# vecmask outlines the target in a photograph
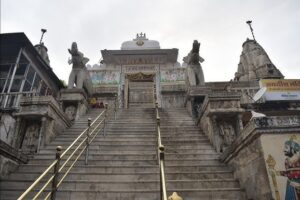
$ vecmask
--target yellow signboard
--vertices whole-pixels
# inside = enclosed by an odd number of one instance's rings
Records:
[[[280,92],[285,91],[300,91],[300,79],[263,79],[261,80],[260,81],[260,86],[261,88],[264,87],[266,88],[266,91],[274,92],[276,91]]]

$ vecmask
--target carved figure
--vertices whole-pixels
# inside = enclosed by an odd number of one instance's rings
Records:
[[[245,81],[258,80],[264,78],[283,78],[283,75],[281,73],[275,66],[271,61],[265,50],[254,40],[247,39],[247,40],[243,45],[243,49],[240,57],[240,61],[238,65],[238,69],[236,73],[235,72],[235,76],[234,80],[237,81]]]
[[[199,85],[204,85],[204,76],[202,68],[200,63],[204,62],[204,60],[199,54],[200,47],[200,43],[196,40],[194,40],[192,49],[188,55],[189,56],[184,57],[183,60],[185,62],[188,64],[186,72],[187,76],[188,84],[192,86]]]
[[[37,148],[38,139],[39,135],[39,125],[37,124],[30,124],[26,129],[25,136],[24,134],[24,139],[22,145],[22,149],[26,151],[33,152],[35,152]]]
[[[89,79],[88,74],[85,66],[89,59],[85,57],[84,56],[82,52],[78,51],[77,43],[75,42],[73,42],[71,48],[72,49],[68,49],[69,53],[71,54],[72,58],[68,60],[69,65],[70,64],[73,64],[72,70],[69,77],[68,87],[69,89],[73,88],[75,82],[76,85],[76,88],[83,88],[83,85],[86,79],[87,81],[88,77]]]
[[[65,110],[65,112],[69,119],[72,121],[75,119],[76,112],[76,108],[73,106],[68,106]]]
[[[227,147],[231,145],[236,138],[235,131],[232,125],[226,122],[223,122],[220,126],[220,134],[223,139],[223,142],[221,144],[221,151],[224,151]]]

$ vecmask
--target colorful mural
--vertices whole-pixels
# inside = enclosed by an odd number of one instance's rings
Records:
[[[119,84],[120,78],[120,72],[118,71],[110,71],[106,70],[104,71],[90,71],[90,77],[91,75],[92,82],[94,86],[101,85],[115,85]]]
[[[171,70],[165,71],[161,71],[160,77],[160,81],[163,82],[184,82],[185,80],[185,69],[173,69]]]
[[[300,200],[300,138],[299,136],[288,134],[290,135],[266,135],[262,138],[262,142],[265,158],[267,168],[272,189],[276,200],[282,199],[289,200]]]

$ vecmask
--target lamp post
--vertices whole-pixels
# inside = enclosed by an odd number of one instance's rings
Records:
[[[47,31],[47,29],[41,29],[42,33],[41,39],[40,40],[40,44],[42,44],[42,40],[44,35]]]
[[[253,31],[253,29],[251,25],[252,21],[250,20],[249,20],[245,22],[249,25],[250,29],[251,32],[253,37],[254,41],[256,41]]]

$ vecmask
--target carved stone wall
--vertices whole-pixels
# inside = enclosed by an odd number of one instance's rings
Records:
[[[40,147],[48,143],[53,140],[56,135],[64,130],[71,125],[70,121],[60,107],[57,101],[51,96],[36,96],[34,97],[27,97],[21,98],[20,105],[20,111],[15,114],[17,121],[16,126],[16,130],[14,136],[15,143],[14,146],[28,152],[33,153],[39,150]]]
[[[83,89],[79,89],[75,88],[73,89],[67,89],[61,90],[61,96],[60,101],[62,105],[62,109],[69,118],[71,121],[77,120],[88,111],[88,106],[87,95]]]
[[[288,181],[287,180],[288,172],[290,177],[298,171],[293,171],[293,167],[297,166],[300,161],[297,148],[293,150],[296,156],[292,158],[288,158],[292,154],[285,154],[288,148],[285,145],[292,145],[289,147],[300,147],[298,138],[300,131],[300,120],[299,116],[277,116],[275,117],[265,117],[252,119],[245,127],[231,146],[225,150],[221,157],[221,160],[233,167],[235,177],[239,179],[241,186],[246,189],[247,197],[251,199],[261,199],[265,200],[274,199],[295,199],[290,196],[286,196],[289,192],[285,190],[290,181],[297,181],[292,178]],[[291,165],[288,164],[291,160],[295,164]]]
[[[198,122],[199,126],[203,129],[204,133],[207,135],[217,151],[218,152],[222,152],[231,145],[241,130],[243,129],[240,114],[245,110],[241,108],[240,103],[240,94],[231,92],[223,93],[225,92],[214,92],[206,96],[201,106],[201,110],[199,111]]]
[[[1,140],[6,143],[10,145],[14,144],[13,143],[13,137],[15,129],[15,123],[16,121],[14,117],[13,118],[13,113],[8,113],[2,112],[0,115],[0,140]]]

